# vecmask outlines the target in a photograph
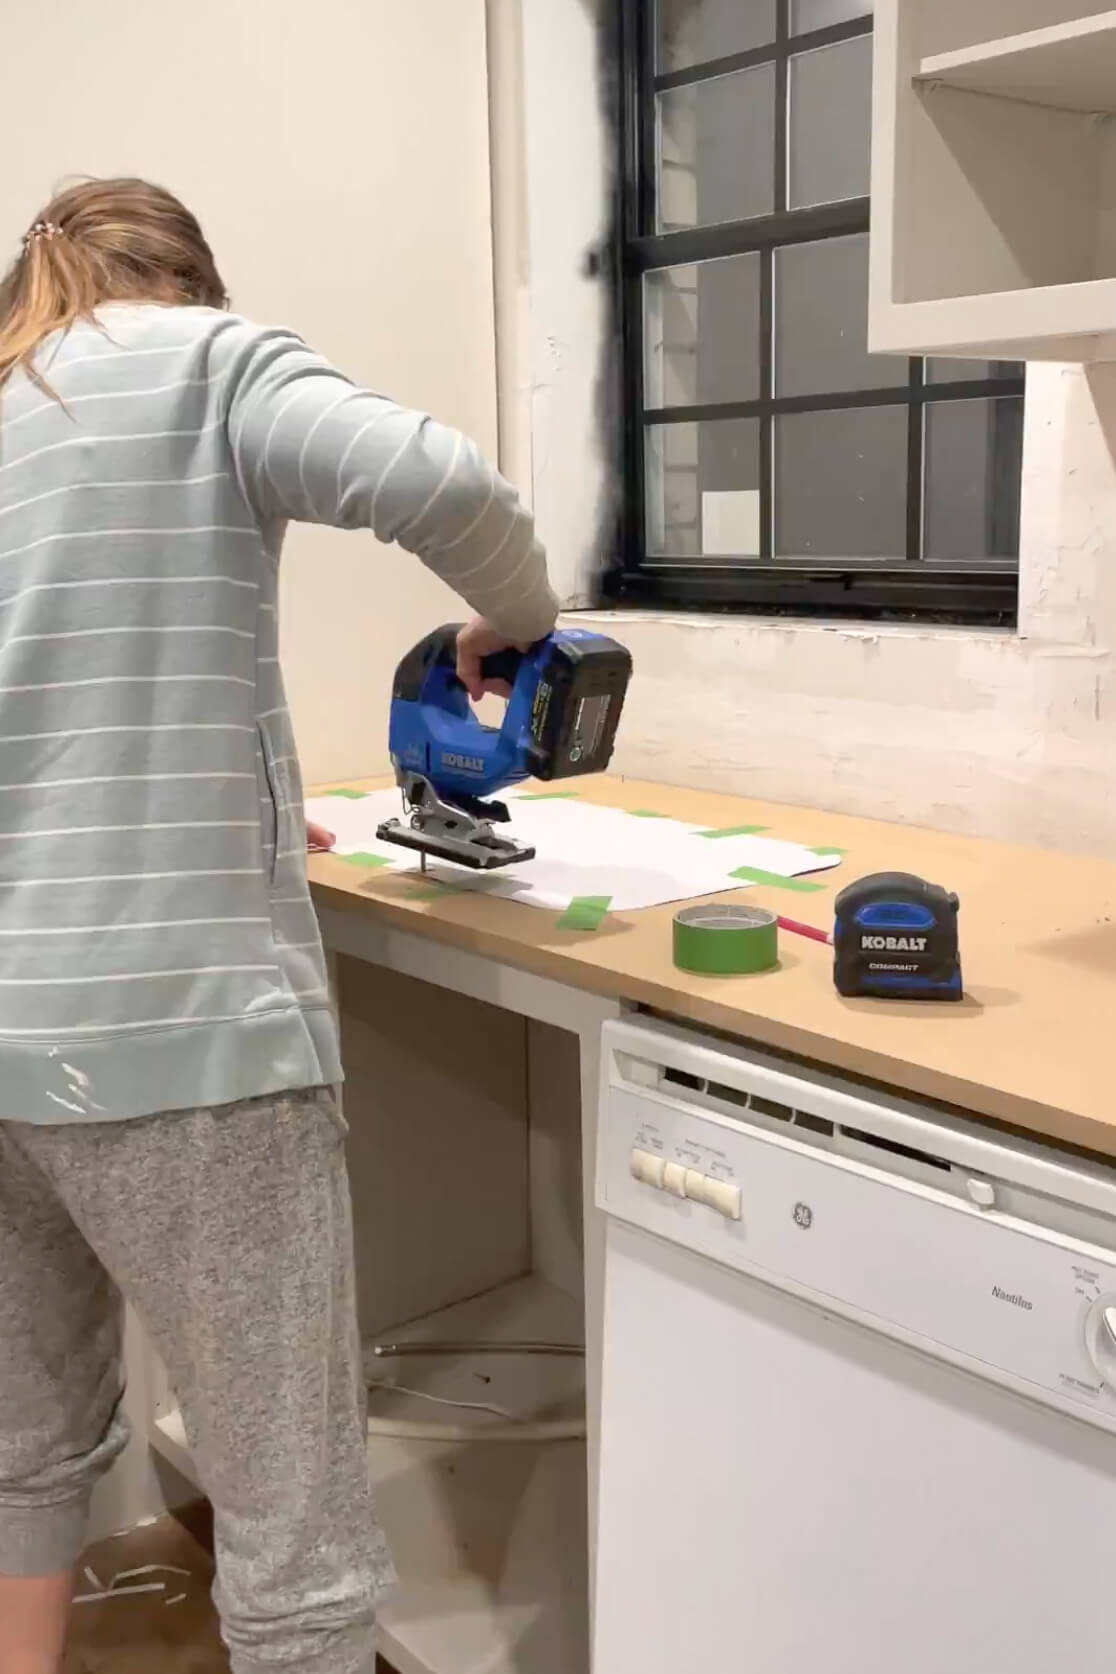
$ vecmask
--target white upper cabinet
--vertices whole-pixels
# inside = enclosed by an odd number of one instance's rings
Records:
[[[1090,361],[1116,358],[1116,9],[1077,0],[876,0],[873,133],[870,343],[871,350],[1000,359]]]

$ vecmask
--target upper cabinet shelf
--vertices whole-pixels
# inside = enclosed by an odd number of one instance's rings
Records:
[[[1116,9],[1098,14],[922,58],[916,80],[920,82],[940,82],[950,87],[1068,111],[1109,114],[1116,110]]]
[[[870,346],[876,351],[958,355],[985,359],[1116,360],[1116,10],[1079,0],[877,0],[875,17]]]

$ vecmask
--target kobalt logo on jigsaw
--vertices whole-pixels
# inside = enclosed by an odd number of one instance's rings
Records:
[[[443,752],[441,758],[443,767],[479,774],[484,772],[485,764],[482,758],[453,752]]]

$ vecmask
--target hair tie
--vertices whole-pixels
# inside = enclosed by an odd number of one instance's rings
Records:
[[[52,222],[47,220],[40,220],[35,222],[23,239],[23,248],[25,252],[34,244],[43,239],[53,239],[58,233],[60,229]]]

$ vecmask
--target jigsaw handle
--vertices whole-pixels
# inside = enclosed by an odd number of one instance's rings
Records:
[[[487,681],[504,681],[513,686],[523,660],[524,654],[513,646],[490,654],[483,659],[481,665],[482,676]],[[436,662],[440,665],[452,669],[456,669],[457,651],[457,638],[461,624],[437,631],[429,640],[436,644]]]
[[[500,651],[491,653],[482,659],[481,668],[483,678],[487,681],[501,680],[513,686],[523,660],[524,654],[516,648],[506,648]]]

